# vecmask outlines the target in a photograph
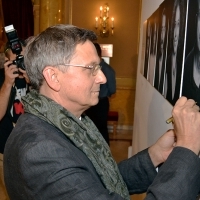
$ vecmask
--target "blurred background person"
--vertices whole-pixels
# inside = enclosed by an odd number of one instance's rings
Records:
[[[94,45],[97,51],[97,53],[101,61],[100,64],[101,67],[102,65],[102,69],[101,69],[105,76],[107,80],[108,81],[104,84],[101,84],[100,87],[99,97],[99,101],[97,105],[90,107],[87,111],[86,109],[86,114],[90,117],[108,144],[109,144],[109,136],[107,120],[108,122],[109,102],[109,97],[111,97],[115,92],[116,94],[116,78],[114,69],[108,64],[106,63],[102,57],[102,51],[100,46],[98,43],[94,43]]]

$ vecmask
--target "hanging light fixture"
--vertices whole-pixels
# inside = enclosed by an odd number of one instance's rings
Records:
[[[110,23],[109,22],[109,8],[108,4],[106,4],[102,7],[101,5],[100,10],[100,16],[95,18],[95,27],[96,31],[99,31],[101,37],[108,37],[110,32],[110,28],[111,29],[111,33],[113,36],[114,32],[114,19],[112,16]]]

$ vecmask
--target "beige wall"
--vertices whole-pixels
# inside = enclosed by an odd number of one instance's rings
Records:
[[[116,70],[117,84],[117,92],[110,100],[111,106],[111,110],[115,110],[119,112],[119,125],[132,126],[133,124],[133,119],[135,95],[135,88],[137,67],[139,36],[139,22],[141,6],[141,0],[127,0],[123,1],[119,0],[109,0],[105,1],[97,0],[59,0],[62,10],[61,16],[62,22],[60,23],[69,23],[84,28],[95,30],[95,17],[99,17],[99,8],[107,2],[110,8],[109,16],[115,18],[115,24],[114,35],[106,38],[97,37],[100,44],[113,44],[113,56],[110,60],[110,65]],[[39,28],[39,32],[45,29],[47,25],[52,25],[55,23],[52,19],[57,16],[55,8],[59,2],[53,0],[50,5],[49,0],[35,0],[36,5],[40,3],[41,7],[35,6],[35,28]]]
[[[115,18],[115,24],[114,35],[107,38],[98,37],[98,42],[102,44],[113,44],[113,56],[110,60],[111,66],[115,69],[117,78],[117,92],[110,100],[111,106],[111,110],[117,110],[119,113],[119,126],[132,126],[133,122],[134,105],[135,93],[135,87],[137,67],[138,51],[138,41],[140,9],[140,0],[124,0],[126,1],[117,0],[119,1],[113,0],[102,1],[98,0],[72,0],[72,24],[78,26],[96,31],[94,27],[95,23],[95,17],[99,17],[99,8],[107,2],[110,8],[109,16]]]
[[[119,115],[118,128],[125,129],[130,129],[132,128],[133,118],[134,106],[135,92],[135,88],[132,86],[136,83],[133,82],[133,78],[118,78],[117,76],[117,89],[116,94],[111,97],[110,100],[110,110],[113,110],[118,111]]]
[[[99,15],[99,8],[105,4],[103,3],[108,3],[110,8],[110,16],[113,16],[115,19],[115,24],[114,35],[107,38],[103,38],[99,37],[98,40],[99,43],[108,44],[113,44],[113,58],[111,58],[110,63],[116,71],[117,77],[136,78],[137,59],[138,37],[139,14],[140,6],[140,0],[124,0],[126,1],[117,0],[119,1],[113,0],[102,1],[98,0],[73,0],[72,7],[72,21],[73,25],[76,25],[81,27],[95,30],[94,26],[95,24],[95,17]]]

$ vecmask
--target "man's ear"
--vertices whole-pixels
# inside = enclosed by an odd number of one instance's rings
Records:
[[[57,68],[49,66],[46,66],[44,70],[43,71],[43,75],[45,79],[48,86],[55,91],[59,91],[60,89],[60,84],[58,76],[59,74],[59,70]]]

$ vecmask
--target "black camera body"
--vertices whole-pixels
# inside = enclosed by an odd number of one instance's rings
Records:
[[[15,60],[13,61],[13,65],[14,63],[17,67],[23,69],[21,70],[25,70],[24,60],[24,56],[22,55],[17,55]]]
[[[18,37],[17,32],[14,28],[13,25],[9,25],[9,26],[4,27],[6,34],[9,44],[11,50],[13,54],[16,54],[16,58],[13,62],[17,67],[22,69],[25,70],[24,60],[24,56],[22,54],[21,56],[22,46]]]

